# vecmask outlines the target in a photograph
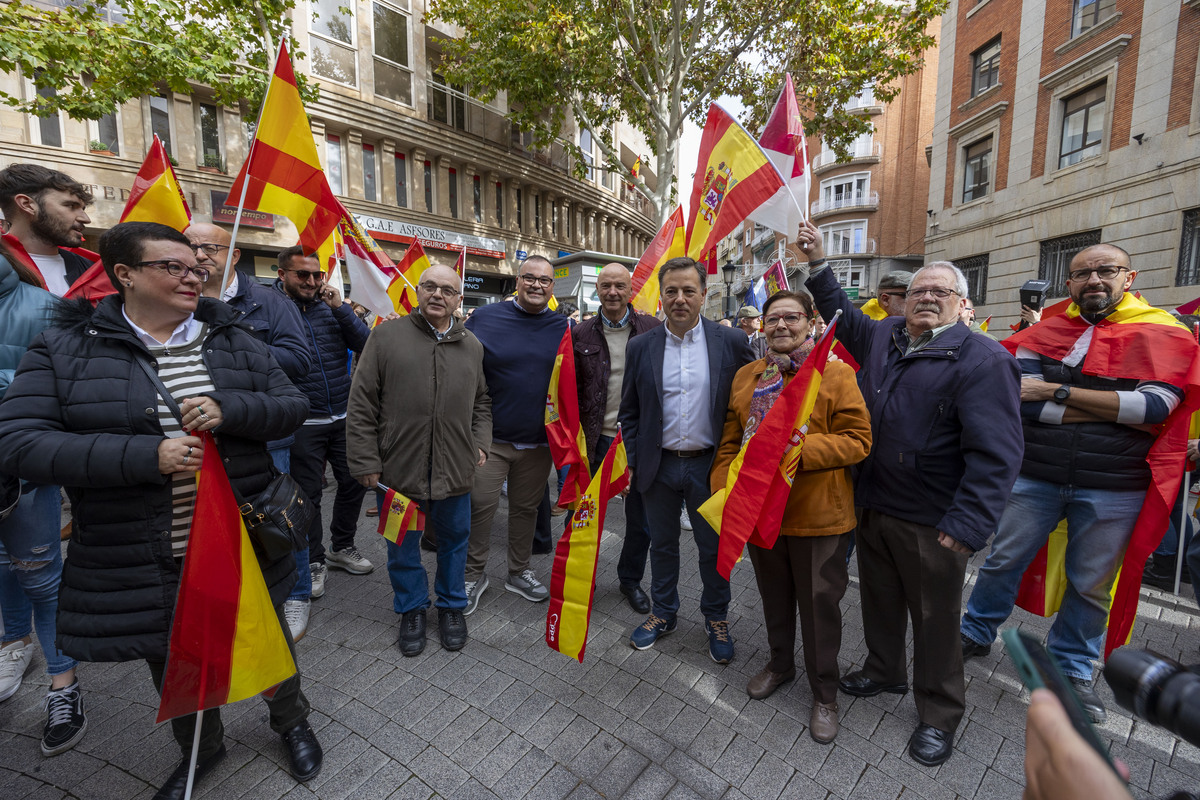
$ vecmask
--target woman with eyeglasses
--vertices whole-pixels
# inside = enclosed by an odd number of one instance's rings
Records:
[[[59,595],[58,640],[65,655],[84,661],[146,661],[156,686],[161,685],[183,559],[187,548],[204,445],[197,433],[211,432],[236,494],[256,498],[273,478],[264,441],[285,437],[303,423],[309,406],[305,397],[294,388],[265,346],[236,324],[239,315],[223,302],[200,296],[209,271],[197,265],[192,244],[180,232],[158,223],[132,222],[117,225],[99,238],[100,257],[117,293],[102,299],[94,310],[86,303],[65,307],[57,324],[34,339],[0,406],[0,470],[33,482],[65,485],[72,502],[74,525]],[[321,767],[321,750],[307,722],[309,708],[297,675],[282,683],[268,703],[272,728],[282,735],[297,780],[313,778]],[[189,716],[172,720],[173,733],[185,757],[155,797],[183,797],[196,718]],[[204,713],[196,778],[210,771],[226,753],[219,713],[214,710]],[[273,561],[259,560],[277,613],[297,576],[291,554]],[[174,403],[167,403],[150,374],[154,372]]]
[[[837,698],[839,674],[838,659],[842,624],[839,604],[848,583],[846,552],[855,517],[850,467],[867,457],[871,442],[870,421],[852,369],[840,361],[826,364],[777,541],[771,549],[747,545],[761,597],[770,653],[768,664],[746,684],[749,696],[761,700],[794,678],[796,616],[799,610],[805,668],[813,697],[809,733],[816,742],[829,743],[839,730]],[[763,306],[764,331],[768,345],[766,357],[742,367],[734,378],[726,421],[710,478],[713,491],[725,486],[728,471],[742,444],[753,435],[782,392],[815,348],[815,341],[809,336],[815,312],[810,295],[781,290],[770,297]]]

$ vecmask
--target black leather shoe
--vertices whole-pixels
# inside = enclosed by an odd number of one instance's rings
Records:
[[[1092,722],[1100,725],[1105,721],[1107,716],[1105,706],[1094,689],[1091,681],[1075,677],[1068,676],[1068,679],[1074,688],[1085,711]]]
[[[646,593],[641,589],[640,585],[627,586],[621,585],[620,590],[622,594],[627,600],[632,609],[640,614],[649,614],[651,607],[649,599]]]
[[[921,722],[910,738],[909,745],[909,754],[916,761],[926,766],[937,766],[949,759],[952,754],[952,746],[953,734]]]
[[[190,757],[184,759],[163,784],[155,795],[153,800],[182,800],[185,795]],[[208,773],[226,756],[227,751],[223,742],[219,749],[212,755],[205,759],[198,761],[195,773],[194,788],[198,785],[201,779]]]
[[[283,741],[288,753],[291,773],[298,782],[306,782],[316,777],[321,771],[323,760],[323,751],[316,738],[315,733],[307,721],[304,721],[282,735]]]
[[[960,634],[962,657],[964,662],[972,658],[985,656],[989,654],[992,648],[991,644],[986,645],[978,643],[964,635]]]
[[[439,634],[443,648],[448,651],[456,651],[462,649],[468,638],[467,628],[463,611],[459,609],[439,609]]]
[[[907,683],[893,684],[885,684],[876,682],[867,677],[862,670],[845,675],[839,682],[840,691],[853,696],[864,697],[872,697],[884,692],[903,695],[907,693],[909,688]]]
[[[399,649],[404,657],[414,657],[422,653],[426,643],[426,609],[419,609],[403,613],[402,618],[399,639]]]

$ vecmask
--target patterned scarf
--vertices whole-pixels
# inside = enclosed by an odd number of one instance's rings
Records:
[[[759,379],[752,396],[747,423],[745,427],[742,444],[747,442],[771,408],[785,385],[784,374],[794,374],[815,347],[815,339],[809,338],[789,354],[783,354],[768,350],[766,356],[767,366]]]

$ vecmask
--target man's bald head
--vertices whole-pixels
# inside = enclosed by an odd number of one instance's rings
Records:
[[[632,297],[632,279],[629,269],[624,265],[617,263],[609,263],[602,268],[597,276],[596,289],[597,295],[601,302],[602,312],[608,319],[614,322],[619,322],[627,312],[628,305]]]
[[[210,278],[203,286],[202,294],[208,297],[219,298],[222,292],[226,265],[232,243],[231,234],[217,225],[207,222],[194,222],[183,233],[197,249],[196,254],[197,265],[210,270]],[[240,251],[234,248],[232,262],[235,266],[240,261]]]
[[[437,265],[427,268],[422,274],[417,285],[418,306],[423,317],[434,327],[440,331],[446,331],[453,322],[452,316],[461,303],[461,281],[457,272],[449,267]]]

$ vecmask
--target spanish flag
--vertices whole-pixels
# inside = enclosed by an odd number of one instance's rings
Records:
[[[992,315],[989,315],[979,326],[981,332],[987,332],[990,326],[990,323],[992,319]]]
[[[340,227],[343,244],[342,255],[345,261],[347,274],[354,290],[354,299],[381,317],[393,312],[394,303],[387,290],[398,273],[394,263],[352,213],[343,208],[343,216]]]
[[[550,587],[550,598],[546,624],[546,642],[553,649],[582,662],[587,642],[587,636],[594,593],[599,549],[608,502],[628,485],[627,459],[622,437],[619,431],[597,473],[588,486],[571,518],[569,527],[557,544]]]
[[[546,395],[545,424],[549,444],[555,465],[559,467],[570,467],[556,505],[564,508],[572,505],[587,488],[591,476],[586,452],[587,448],[579,411],[577,379],[575,368],[573,341],[569,325],[560,342]]]
[[[673,258],[685,255],[685,232],[682,207],[677,205],[639,260],[632,274],[632,304],[635,310],[651,315],[657,314],[660,304],[658,269],[665,262]]]
[[[383,506],[378,525],[378,533],[395,544],[400,544],[408,531],[425,529],[425,516],[416,502],[397,492],[393,489],[388,488],[385,494]]]
[[[241,515],[212,437],[204,432],[204,450],[192,520],[175,609],[156,723],[231,703],[262,693],[296,674],[296,668]]]
[[[870,319],[878,321],[886,318],[888,314],[880,305],[877,298],[872,298],[858,309]]]
[[[755,140],[726,112],[717,105],[712,103],[702,135],[690,204],[687,237],[687,256],[699,261],[753,212],[770,199],[785,185],[778,171]]]
[[[281,41],[274,73],[269,84],[249,154],[230,190],[226,204],[241,208],[240,198],[245,190],[245,208],[282,215],[292,221],[299,233],[299,243],[306,254],[320,254],[322,265],[326,263],[325,257],[333,250],[333,233],[342,217],[342,211],[322,168],[304,107],[297,86],[285,39]]]
[[[765,548],[772,548],[778,536],[787,500],[800,460],[808,425],[833,343],[838,315],[834,316],[796,374],[780,393],[769,411],[735,457],[727,473],[725,486],[710,497],[698,510],[719,535],[717,570],[727,581],[748,540]]]
[[[1152,479],[1133,529],[1113,592],[1104,656],[1128,642],[1136,614],[1141,577],[1146,560],[1160,542],[1182,481],[1186,443],[1192,414],[1200,407],[1200,350],[1191,334],[1166,312],[1151,306],[1132,293],[1126,293],[1114,311],[1094,327],[1081,318],[1078,306],[1071,302],[1065,313],[1052,316],[1007,338],[1002,344],[1013,353],[1021,346],[1057,361],[1066,357],[1082,336],[1090,331],[1091,341],[1082,366],[1084,374],[1167,383],[1185,390],[1184,400],[1157,430],[1157,436],[1146,458]],[[1031,613],[1047,616],[1056,612],[1066,583],[1063,571],[1066,536],[1052,536],[1025,573],[1016,602]]]
[[[387,293],[391,298],[395,312],[402,316],[411,313],[418,305],[415,288],[423,273],[431,265],[421,243],[415,239],[401,260],[396,266],[396,274],[388,285]]]

